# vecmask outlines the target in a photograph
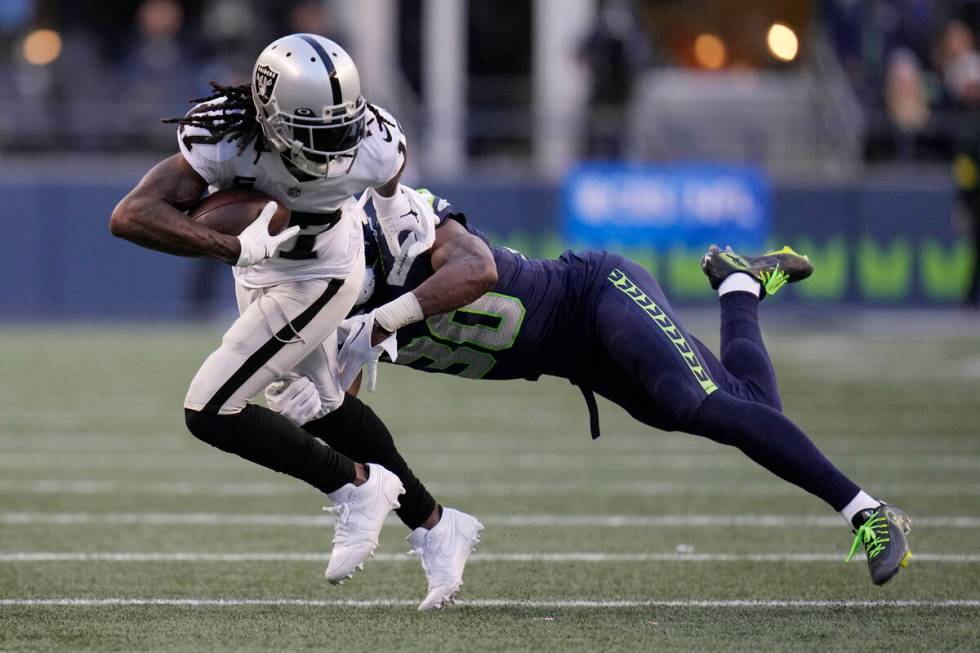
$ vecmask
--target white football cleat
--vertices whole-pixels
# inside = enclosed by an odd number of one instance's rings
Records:
[[[419,557],[428,581],[428,593],[418,608],[419,612],[438,609],[452,603],[462,584],[463,570],[470,554],[480,542],[480,531],[485,527],[477,519],[470,515],[451,508],[443,508],[441,519],[432,529],[417,528],[407,538],[413,553]]]
[[[363,568],[364,562],[373,555],[378,543],[378,538],[385,519],[391,511],[400,507],[398,497],[406,491],[397,476],[380,465],[368,464],[369,473],[367,482],[360,486],[350,483],[327,495],[334,505],[324,509],[337,515],[332,553],[324,575],[330,583],[341,584],[358,570]]]

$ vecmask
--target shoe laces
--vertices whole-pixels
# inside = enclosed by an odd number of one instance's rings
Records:
[[[445,548],[445,541],[440,541],[427,535],[422,545],[417,548],[413,546],[409,554],[418,557],[429,582],[430,589],[439,584],[444,579],[441,577],[450,567],[445,562],[445,555],[452,553]],[[444,564],[437,564],[441,559]],[[440,554],[444,555],[440,559]]]
[[[417,557],[420,561],[424,570],[427,574],[430,570],[429,564],[427,560],[427,553],[429,550],[428,543],[428,536],[426,536],[424,542],[418,547],[412,545],[407,555]]]
[[[885,548],[889,540],[887,518],[879,513],[875,513],[863,524],[856,530],[850,551],[844,562],[850,562],[859,547],[863,544],[869,560],[876,558]]]
[[[778,263],[773,270],[763,270],[760,274],[763,286],[767,295],[773,295],[787,283],[789,278],[788,274],[780,270],[780,266]]]
[[[336,515],[335,528],[335,532],[333,540],[334,544],[341,544],[346,543],[350,536],[350,531],[349,527],[351,520],[352,509],[350,501],[345,501],[332,506],[327,506],[322,509],[325,512],[331,513]]]

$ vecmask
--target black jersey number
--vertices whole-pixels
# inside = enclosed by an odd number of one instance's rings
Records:
[[[322,233],[334,227],[342,218],[342,211],[340,209],[327,213],[316,213],[296,211],[291,212],[289,226],[297,226],[301,227],[300,231],[293,241],[292,246],[288,244],[277,253],[279,257],[291,260],[308,260],[317,258],[315,247],[317,237]]]

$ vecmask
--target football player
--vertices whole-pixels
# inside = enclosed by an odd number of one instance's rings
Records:
[[[416,497],[425,488],[404,472],[399,476],[378,464],[362,464],[322,443],[275,412],[247,402],[270,384],[273,395],[280,379],[304,375],[318,388],[319,409],[311,417],[318,432],[356,434],[369,431],[390,437],[376,414],[336,390],[330,376],[337,352],[336,328],[354,306],[364,279],[363,208],[351,197],[371,188],[379,226],[395,258],[429,247],[435,234],[419,222],[397,184],[406,159],[406,141],[394,117],[362,96],[358,73],[350,56],[333,41],[313,34],[294,34],[274,41],[260,54],[254,66],[251,84],[237,87],[214,86],[213,95],[200,99],[186,116],[176,120],[179,152],[156,165],[116,207],[111,218],[111,233],[141,246],[175,255],[214,257],[233,266],[240,315],[192,380],[184,404],[187,428],[198,438],[218,448],[306,482],[327,494],[337,513],[332,553],[325,575],[334,584],[350,577],[374,551],[386,514],[397,508],[406,485]],[[271,201],[256,220],[237,237],[223,234],[190,220],[185,212],[199,202],[205,192],[245,186],[268,194],[291,210],[290,226],[274,236],[267,229],[276,207]],[[431,529],[440,522],[440,508],[432,502],[425,514],[400,509],[400,516],[415,528]],[[404,303],[389,310],[400,322],[406,309]],[[479,522],[468,522],[475,539]]]
[[[437,237],[431,250],[411,261],[407,270],[393,266],[393,254],[374,229],[366,229],[368,263],[375,279],[373,295],[343,327],[352,334],[362,328],[375,331],[372,345],[397,332],[397,363],[425,371],[476,379],[537,379],[544,374],[566,378],[581,389],[588,405],[593,438],[600,434],[594,392],[618,404],[639,421],[662,430],[689,432],[735,447],[774,474],[819,497],[842,515],[855,534],[848,561],[863,544],[874,584],[887,583],[911,557],[906,537],[911,521],[901,509],[873,498],[838,470],[783,412],[774,371],[760,332],[757,312],[760,301],[786,284],[803,280],[813,272],[809,260],[787,247],[755,258],[712,247],[700,262],[712,288],[718,291],[721,308],[721,359],[684,328],[656,280],[640,265],[610,252],[565,252],[558,260],[533,260],[507,248],[495,247],[448,202],[424,193],[435,209]],[[387,320],[387,306],[408,296],[424,302],[435,290],[446,295],[452,285],[447,262],[461,256],[477,271],[494,261],[498,279],[493,289],[464,307],[450,312],[423,311],[427,319]],[[382,351],[348,335],[340,353],[341,387],[349,381],[349,371],[375,362]],[[283,396],[311,391],[311,383],[299,378]],[[393,454],[361,451],[358,459],[371,460]],[[471,279],[456,279],[461,289],[472,285]],[[302,423],[304,415],[294,413],[290,418]],[[411,491],[403,501],[414,501]]]

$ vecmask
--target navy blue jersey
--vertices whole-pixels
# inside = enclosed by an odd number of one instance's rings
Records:
[[[581,389],[589,407],[591,435],[599,436],[598,417],[593,392],[614,401],[644,423],[665,430],[688,429],[705,398],[720,389],[748,401],[758,401],[758,388],[730,373],[704,345],[685,330],[657,281],[641,266],[621,256],[603,251],[566,252],[554,260],[529,259],[511,249],[495,247],[444,200],[433,201],[440,226],[453,219],[491,246],[499,278],[493,290],[464,308],[403,327],[398,332],[398,363],[422,370],[471,378],[535,380],[543,374],[567,378]],[[419,286],[434,273],[429,253],[420,256],[406,269],[392,270],[392,258],[383,239],[370,224],[365,229],[367,255],[376,277],[376,291],[362,310],[373,309]]]
[[[437,198],[434,203],[440,226],[453,219],[491,246],[499,278],[493,290],[466,307],[403,327],[397,333],[399,349],[397,362],[421,370],[482,379],[536,379],[544,373],[574,378],[586,352],[577,351],[578,346],[589,340],[581,310],[591,287],[584,277],[592,267],[604,278],[601,268],[605,253],[589,253],[579,256],[568,251],[557,260],[529,259],[516,251],[491,245],[488,239],[445,201]],[[374,293],[362,310],[371,310],[417,287],[434,273],[428,252],[414,259],[406,275],[392,274],[392,257],[383,238],[371,224],[365,227],[367,262],[374,270],[376,282]]]

